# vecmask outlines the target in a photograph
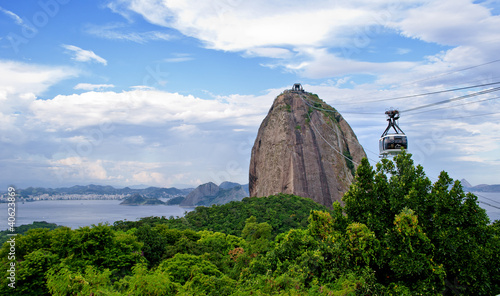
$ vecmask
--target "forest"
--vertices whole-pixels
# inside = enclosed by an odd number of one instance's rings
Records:
[[[135,221],[118,221],[111,225],[94,225],[73,230],[67,227],[33,228],[15,237],[15,259],[11,260],[11,245],[6,241],[0,250],[0,260],[3,272],[0,282],[0,295],[303,295],[500,295],[500,221],[491,222],[473,194],[464,192],[461,184],[443,171],[436,182],[432,183],[420,165],[414,165],[411,154],[403,152],[392,160],[383,159],[373,168],[365,158],[356,171],[355,180],[343,197],[342,204],[336,201],[330,209],[303,197],[281,194],[208,207],[199,207],[182,217],[150,217]],[[9,278],[12,261],[15,266],[15,288]]]

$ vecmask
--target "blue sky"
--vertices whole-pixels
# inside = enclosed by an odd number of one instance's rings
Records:
[[[386,126],[384,111],[392,107],[402,111],[499,86],[494,85],[403,99],[379,101],[386,99],[490,83],[500,82],[498,54],[500,47],[500,2],[457,0],[425,1],[354,0],[350,1],[262,1],[224,0],[218,1],[102,0],[80,1],[72,0],[10,1],[2,0],[0,7],[0,185],[56,187],[91,184],[194,187],[202,183],[229,181],[247,183],[250,153],[259,125],[277,95],[297,82],[339,110],[354,130],[373,164],[377,161],[378,139]],[[400,125],[409,137],[410,152],[434,179],[443,169],[456,179],[467,178],[473,185],[483,183],[500,184],[500,120],[498,91],[412,112],[402,112]]]

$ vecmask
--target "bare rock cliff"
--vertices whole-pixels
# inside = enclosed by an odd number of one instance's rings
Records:
[[[268,114],[260,126],[251,154],[249,185],[250,196],[255,197],[267,196],[279,193],[288,193],[310,198],[317,202],[331,208],[333,201],[340,201],[343,193],[347,191],[353,179],[356,165],[366,155],[356,136],[348,124],[336,110],[318,98],[318,96],[307,92],[286,90],[276,98]]]

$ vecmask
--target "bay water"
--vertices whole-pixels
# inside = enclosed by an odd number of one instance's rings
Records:
[[[44,221],[70,227],[74,229],[84,226],[101,223],[108,223],[112,225],[115,221],[121,220],[136,221],[143,217],[157,216],[169,218],[170,216],[181,217],[187,212],[192,211],[194,208],[181,207],[177,205],[168,205],[130,206],[120,205],[121,200],[43,200],[45,201],[21,202],[16,202],[15,213],[15,223],[17,227],[24,224],[30,224],[35,221]],[[5,230],[9,227],[8,222],[7,203],[0,203],[0,230]]]
[[[471,192],[474,194],[478,197],[479,206],[484,209],[485,209],[489,217],[491,222],[495,221],[496,220],[500,220],[500,192]]]
[[[121,220],[136,221],[143,217],[157,216],[174,217],[182,217],[187,212],[194,210],[192,207],[181,207],[177,205],[131,206],[119,205],[122,200],[46,200],[23,203],[16,201],[16,227],[25,224],[30,224],[35,221],[44,221],[61,225],[67,226],[74,229],[85,226],[89,226],[93,224],[104,223],[112,224],[116,221]],[[481,207],[485,209],[491,221],[500,220],[500,193],[477,192],[478,200]],[[5,230],[9,227],[8,220],[7,203],[0,203],[0,230]]]

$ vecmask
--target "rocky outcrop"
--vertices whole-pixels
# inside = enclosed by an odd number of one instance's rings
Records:
[[[321,100],[315,95],[307,92],[286,90],[276,98],[268,114],[262,123],[252,149],[249,178],[249,188],[250,196],[255,197],[266,196],[281,193],[288,193],[310,198],[317,202],[331,208],[333,201],[340,201],[343,194],[349,187],[353,179],[356,166],[366,154],[349,125],[336,110]]]
[[[461,183],[464,188],[469,188],[474,187],[465,179],[463,179],[460,181]]]
[[[201,185],[187,195],[185,199],[179,204],[182,206],[208,206],[214,204],[223,204],[227,203],[231,201],[241,201],[245,197],[249,196],[248,190],[246,190],[246,186],[244,184],[243,186],[237,183],[227,182],[222,183],[218,186],[211,182]]]
[[[185,199],[181,202],[180,206],[191,206],[198,205],[199,202],[203,199],[209,197],[215,197],[219,191],[220,190],[218,185],[217,185],[212,182],[211,182],[200,185],[187,195]]]

